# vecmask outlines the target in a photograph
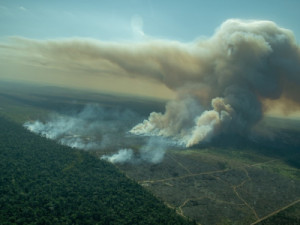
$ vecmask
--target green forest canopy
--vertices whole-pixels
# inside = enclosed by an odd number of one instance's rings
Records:
[[[192,223],[176,214],[174,210],[170,209],[146,190],[133,181],[127,178],[111,164],[100,160],[87,152],[81,151],[60,145],[55,142],[33,134],[16,124],[0,117],[0,168],[1,172],[0,181],[0,224],[141,224],[145,225],[150,224],[190,224]]]

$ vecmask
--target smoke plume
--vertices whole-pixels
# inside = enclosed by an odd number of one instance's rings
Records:
[[[164,114],[160,113],[151,113],[148,119],[132,128],[131,132],[135,134],[155,135],[171,137],[188,147],[202,142],[209,141],[213,137],[223,132],[246,135],[263,116],[264,108],[261,100],[268,99],[287,99],[299,105],[300,63],[300,51],[291,31],[278,27],[275,23],[266,21],[251,21],[245,22],[237,20],[229,20],[222,25],[211,39],[197,42],[194,47],[193,58],[199,67],[192,73],[181,75],[182,85],[172,82],[171,86],[179,91],[177,100],[168,103]],[[196,99],[197,104],[193,103],[191,108],[190,100],[191,96]],[[198,113],[194,115],[195,107],[198,103]]]
[[[112,163],[131,163],[135,164],[145,162],[155,164],[162,162],[167,149],[168,148],[172,146],[174,147],[174,143],[173,143],[168,140],[164,138],[158,137],[150,137],[146,142],[145,144],[140,147],[140,148],[135,155],[132,149],[121,149],[116,153],[112,155],[103,155],[100,159],[106,160]]]
[[[154,163],[158,163],[162,161],[168,147],[174,144],[164,138],[156,137],[145,138],[138,141],[135,140],[136,136],[128,135],[128,130],[138,121],[140,121],[138,114],[128,109],[109,108],[104,108],[97,104],[90,104],[79,110],[70,110],[63,113],[53,113],[43,122],[38,120],[34,121],[28,121],[24,123],[24,127],[30,131],[49,139],[54,140],[61,144],[74,148],[85,150],[100,150],[111,152],[120,149],[117,153],[110,155],[103,155],[101,159],[114,163],[139,163],[143,162]],[[140,146],[135,155],[130,146]]]
[[[115,163],[121,163],[128,162],[132,160],[133,160],[133,150],[131,149],[120,149],[118,152],[110,156],[106,155],[104,155],[100,158],[103,160],[110,161],[108,162]]]
[[[226,21],[219,27],[211,38],[204,40],[197,40],[192,43],[182,43],[174,41],[160,40],[149,40],[137,43],[116,43],[77,39],[73,40],[40,41],[18,38],[13,45],[5,48],[13,52],[18,52],[17,56],[29,63],[44,67],[73,71],[83,71],[87,74],[113,77],[117,80],[122,77],[128,77],[155,82],[163,84],[177,94],[176,99],[168,102],[164,113],[158,112],[151,113],[149,118],[133,127],[130,132],[137,135],[160,136],[167,137],[189,147],[199,143],[209,141],[216,136],[222,133],[247,135],[262,118],[265,111],[271,105],[265,105],[266,100],[278,100],[280,104],[299,105],[300,101],[300,51],[292,31],[282,28],[270,21],[245,21],[233,19]],[[286,107],[288,111],[294,107]]]
[[[39,121],[29,121],[24,123],[24,127],[30,131],[68,146],[75,148],[87,150],[91,150],[109,148],[115,147],[119,145],[123,145],[125,141],[124,137],[130,126],[137,121],[138,115],[130,110],[108,109],[102,107],[96,104],[89,104],[80,110],[63,114],[54,113],[49,116],[49,119],[43,122]]]

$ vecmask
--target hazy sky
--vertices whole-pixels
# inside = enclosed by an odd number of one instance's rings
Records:
[[[176,59],[179,63],[183,63],[180,53],[189,55],[190,44],[199,39],[209,39],[223,22],[231,18],[263,20],[270,20],[282,27],[292,30],[298,43],[300,38],[299,15],[300,0],[253,0],[249,1],[227,0],[197,0],[193,1],[155,0],[90,0],[80,1],[62,0],[58,1],[40,0],[0,0],[0,78],[71,86],[103,91],[112,91],[168,98],[174,96],[173,90],[166,86],[159,77],[163,71],[156,71],[159,63],[166,58],[151,51],[151,46],[138,47],[135,43],[146,43],[153,41],[163,41],[153,45],[176,65]],[[135,71],[147,74],[150,71],[143,71],[143,65],[129,65],[113,64],[115,59],[106,48],[106,44],[120,55],[124,55],[123,61],[126,57],[125,52],[136,61],[140,55],[149,68],[152,68],[156,75],[155,80],[151,82],[140,79],[136,79],[137,75],[131,76],[128,72],[134,67],[140,67]],[[101,62],[97,62],[98,52],[94,51],[99,47],[104,51],[108,60],[103,58]],[[117,78],[111,74],[119,73],[123,75],[126,71],[126,76]],[[53,39],[58,43],[53,43],[39,42]],[[116,43],[127,43],[127,46],[117,46]],[[154,58],[159,59],[158,63],[150,61]],[[148,49],[146,53],[142,52],[144,48]],[[135,53],[129,49],[138,49]],[[18,37],[17,41],[10,38]],[[80,43],[74,42],[75,37]],[[88,37],[92,41],[85,41]],[[98,69],[103,66],[103,70]],[[6,45],[13,42],[10,46]]]
[[[275,22],[280,26],[293,30],[298,40],[300,39],[300,26],[299,28],[300,15],[299,11],[300,5],[300,0],[253,0],[249,1],[233,0],[189,0],[183,1],[163,0],[87,0],[83,1],[65,0],[58,1],[40,0],[0,0],[0,37],[13,36],[21,36],[40,39],[75,37],[86,37],[104,40],[135,40],[138,35],[135,29],[143,28],[144,33],[150,36],[185,41],[192,41],[200,36],[211,36],[219,25],[227,19],[232,18],[248,19],[271,20]]]

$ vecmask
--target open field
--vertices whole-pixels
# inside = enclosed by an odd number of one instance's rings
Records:
[[[201,225],[228,224],[262,224],[278,214],[298,205],[300,200],[300,160],[299,121],[295,121],[273,118],[267,118],[262,122],[273,127],[277,138],[264,141],[257,139],[249,141],[236,137],[237,140],[229,141],[225,138],[210,145],[201,145],[188,149],[171,147],[167,149],[165,156],[162,162],[155,164],[146,162],[115,164],[121,171],[160,198],[170,207],[175,209],[178,214],[195,220]],[[0,89],[0,115],[22,124],[29,120],[46,120],[49,113],[56,112],[67,115],[70,110],[79,110],[89,103],[96,103],[104,107],[111,109],[127,108],[137,113],[137,120],[143,119],[152,111],[163,111],[163,103],[152,100],[135,99],[127,96],[119,97],[111,95],[72,91],[49,87],[41,89],[34,89],[25,86],[10,87]],[[91,151],[99,156],[103,154],[115,153],[124,143],[120,133],[116,133],[116,144],[108,148]],[[137,151],[144,143],[138,140],[126,144],[131,148]],[[284,214],[293,217],[300,211],[290,210],[291,212]]]
[[[123,164],[118,167],[128,175],[138,181],[141,185],[152,191],[157,196],[167,202],[170,207],[175,208],[178,213],[187,217],[195,219],[201,224],[250,224],[291,203],[299,201],[300,192],[299,187],[300,183],[299,174],[299,169],[289,166],[279,158],[273,158],[251,153],[251,151],[234,149],[227,157],[221,149],[195,149],[197,150],[179,151],[169,151],[163,162],[157,165],[137,165]]]

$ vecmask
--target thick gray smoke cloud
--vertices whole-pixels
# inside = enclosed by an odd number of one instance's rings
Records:
[[[255,21],[227,20],[219,27],[211,38],[204,40],[198,40],[192,43],[181,43],[173,41],[151,40],[138,43],[116,43],[77,39],[73,40],[39,41],[24,39],[17,39],[15,45],[8,48],[18,53],[18,57],[22,57],[32,63],[51,68],[73,71],[83,71],[88,74],[107,76],[118,78],[125,77],[154,81],[163,84],[177,94],[177,98],[167,103],[165,113],[151,113],[148,119],[132,128],[131,133],[141,135],[151,135],[168,137],[188,147],[209,140],[222,133],[247,134],[262,117],[265,110],[267,100],[276,100],[287,106],[300,104],[300,50],[291,31],[280,27],[271,21]],[[285,107],[288,111],[294,107]]]
[[[262,103],[262,99],[276,99],[282,97],[288,98],[296,104],[299,104],[300,70],[300,51],[291,31],[278,27],[275,23],[266,21],[249,21],[229,20],[222,25],[211,39],[197,42],[194,47],[193,55],[196,64],[201,65],[192,73],[180,75],[181,85],[173,81],[170,86],[178,88],[178,99],[167,104],[165,113],[151,113],[148,119],[132,128],[131,133],[147,135],[155,135],[171,137],[188,147],[208,140],[222,132],[244,134],[250,131],[255,124],[262,118],[264,109]],[[190,103],[191,96],[195,98],[197,103]]]

